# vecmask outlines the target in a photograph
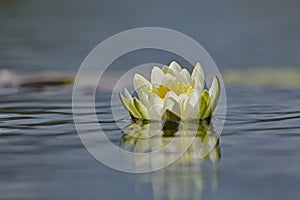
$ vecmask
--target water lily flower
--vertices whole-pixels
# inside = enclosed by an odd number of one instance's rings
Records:
[[[217,104],[220,93],[220,84],[217,76],[213,78],[213,80],[209,89],[205,89],[205,75],[200,63],[197,63],[194,68],[192,74],[189,73],[187,69],[183,68],[177,63],[174,61],[168,66],[164,66],[162,69],[156,66],[153,67],[151,74],[151,82],[150,82],[140,74],[134,74],[134,87],[138,97],[133,97],[125,87],[124,91],[124,95],[120,93],[120,98],[124,106],[129,112],[133,119],[148,120],[164,120],[169,121],[176,120],[174,121],[185,120],[198,120],[211,118],[213,112]]]

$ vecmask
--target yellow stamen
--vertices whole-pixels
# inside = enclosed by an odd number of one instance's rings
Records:
[[[152,92],[156,94],[161,98],[163,99],[166,95],[169,90],[170,92],[170,89],[162,85],[158,85],[160,86],[157,88],[152,88],[151,87],[150,92]]]
[[[152,92],[156,94],[161,98],[164,99],[167,93],[167,92],[171,91],[175,92],[179,97],[180,94],[184,94],[189,95],[194,91],[193,87],[189,84],[188,83],[184,83],[176,82],[178,83],[172,82],[171,82],[169,86],[170,87],[162,86],[164,85],[159,85],[159,87],[155,87],[151,89],[150,88],[150,92]]]

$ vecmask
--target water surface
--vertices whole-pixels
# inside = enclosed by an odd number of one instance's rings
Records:
[[[261,88],[229,86],[227,90],[228,102],[228,111],[226,123],[218,146],[221,156],[218,160],[207,159],[190,162],[176,162],[171,166],[160,171],[142,175],[125,174],[106,167],[93,158],[84,147],[80,141],[73,124],[71,105],[71,90],[67,88],[56,91],[34,92],[28,91],[1,95],[0,150],[1,154],[0,171],[1,199],[38,199],[42,198],[51,199],[55,198],[74,199],[90,198],[97,199],[104,197],[111,199],[163,199],[197,199],[201,197],[215,199],[278,199],[288,197],[298,199],[297,185],[299,181],[300,165],[299,156],[299,127],[300,116],[299,103],[300,91],[295,89]],[[111,112],[109,107],[110,97],[109,93],[103,92],[98,92],[96,110],[100,121],[108,131],[110,139],[117,145],[121,145],[124,141],[123,133],[111,119]],[[83,99],[87,97],[88,93],[83,92]],[[129,118],[122,123],[130,124]]]

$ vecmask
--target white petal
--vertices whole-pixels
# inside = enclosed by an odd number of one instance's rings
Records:
[[[189,84],[192,84],[192,80],[189,72],[187,71],[189,70],[183,69],[180,73],[185,79]]]
[[[190,95],[188,100],[186,104],[186,107],[184,113],[185,119],[198,119],[199,113],[200,112],[199,109],[201,101],[201,91],[197,90],[194,90],[192,94]]]
[[[151,120],[160,121],[162,116],[162,112],[160,111],[162,111],[161,107],[157,105],[154,105],[150,107],[149,110],[149,119]]]
[[[186,94],[180,94],[179,97],[179,102],[182,103],[187,100],[188,100],[188,95]]]
[[[176,81],[176,77],[175,77],[172,75],[168,73],[167,73],[163,79],[161,85],[165,86],[166,87],[170,88],[170,84],[175,82]]]
[[[197,119],[199,114],[199,105],[200,101],[199,98],[196,102],[192,102],[192,103],[188,101],[187,100],[186,107],[184,113],[184,119]]]
[[[201,67],[200,63],[197,63],[192,73],[191,78],[192,79],[194,83],[194,87],[199,87],[199,89],[203,89],[204,88],[205,74],[202,67]]]
[[[192,91],[194,92],[189,96],[189,104],[193,107],[195,106],[198,101],[199,103],[199,99],[201,98],[201,91],[197,90]]]
[[[150,86],[151,86],[150,82],[142,76],[138,74],[135,74],[134,77],[134,83],[133,81],[135,90],[137,92],[141,90],[145,92],[148,92],[150,90]]]
[[[186,101],[184,108],[184,109],[181,115],[182,115],[182,119],[185,120],[189,119],[191,117],[189,115],[192,109],[191,105],[187,102],[189,101]]]
[[[172,61],[169,66],[169,69],[172,69],[178,71],[179,73],[182,69],[179,64],[175,61]]]
[[[161,120],[163,104],[163,102],[161,98],[155,94],[150,94],[152,95],[148,95],[149,101],[149,102],[150,105],[148,109],[149,113],[149,118],[152,120]]]
[[[162,81],[165,76],[164,72],[158,67],[156,66],[154,66],[152,70],[151,77],[151,83],[155,85],[161,85]]]
[[[184,83],[189,83],[188,81],[180,72],[170,68],[169,66],[168,73],[169,74],[173,75],[176,79],[175,80],[176,84],[177,82]]]
[[[197,63],[194,68],[191,76],[193,80],[199,78],[204,79],[205,75],[204,71],[201,65],[199,64],[201,63]]]
[[[199,107],[200,99],[197,103],[192,109],[189,113],[188,116],[189,119],[194,119],[192,120],[197,119],[198,119],[199,113],[200,112]]]
[[[217,104],[220,94],[220,83],[218,77],[214,77],[212,84],[209,90],[210,98],[211,96],[211,101],[213,106],[212,109],[214,110]]]
[[[165,98],[164,103],[163,109],[162,113],[165,113],[167,109],[168,110],[170,111],[179,117],[181,117],[181,110],[179,102],[179,97],[173,92],[168,92]]]
[[[140,91],[139,92],[137,91],[139,98],[140,101],[148,108],[150,106],[148,96],[148,94],[144,93],[146,92]]]
[[[171,91],[167,92],[167,93],[165,97],[165,99],[171,98],[174,99],[178,104],[179,102],[179,98],[175,92]]]
[[[138,96],[140,101],[147,107],[149,106],[149,103],[147,94],[149,93],[151,86],[150,82],[147,80],[142,76],[138,74],[135,74],[134,77],[134,87],[136,92]]]
[[[205,85],[204,81],[202,81],[198,80],[200,81],[196,80],[194,82],[193,88],[194,86],[194,90],[203,91],[204,87],[204,83]]]
[[[133,103],[133,98],[127,89],[128,88],[124,88],[124,94],[127,99],[132,103]]]
[[[150,104],[153,105],[157,105],[157,104],[161,106],[162,108],[163,104],[163,101],[159,96],[154,93],[150,93],[152,94],[148,95],[149,101]]]
[[[184,112],[185,112],[186,106],[187,103],[189,98],[188,95],[184,94],[180,94],[179,97],[179,102],[181,110],[182,117]]]

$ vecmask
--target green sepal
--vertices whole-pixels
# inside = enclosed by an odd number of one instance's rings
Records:
[[[165,65],[165,66],[162,67],[162,71],[166,74],[167,74],[168,70],[169,67]]]
[[[206,113],[208,106],[210,102],[210,97],[209,93],[206,89],[202,92],[201,99],[199,110],[199,119],[204,119],[204,114]]]
[[[139,113],[141,115],[142,119],[147,120],[149,120],[149,117],[147,108],[135,97],[134,96],[133,102],[135,107]]]
[[[209,92],[211,92],[210,102],[206,111],[203,117],[204,118],[210,118],[218,102],[220,94],[220,85],[219,80],[216,76],[213,80],[212,85],[210,89],[211,90],[213,90]],[[215,89],[212,89],[213,88]]]
[[[141,117],[140,115],[132,103],[120,93],[119,94],[120,98],[122,103],[123,103],[123,106],[127,109],[130,114],[132,118],[136,119],[140,119]]]
[[[164,114],[163,113],[162,119],[166,121],[179,121],[182,119],[174,113],[168,109],[167,109]]]

